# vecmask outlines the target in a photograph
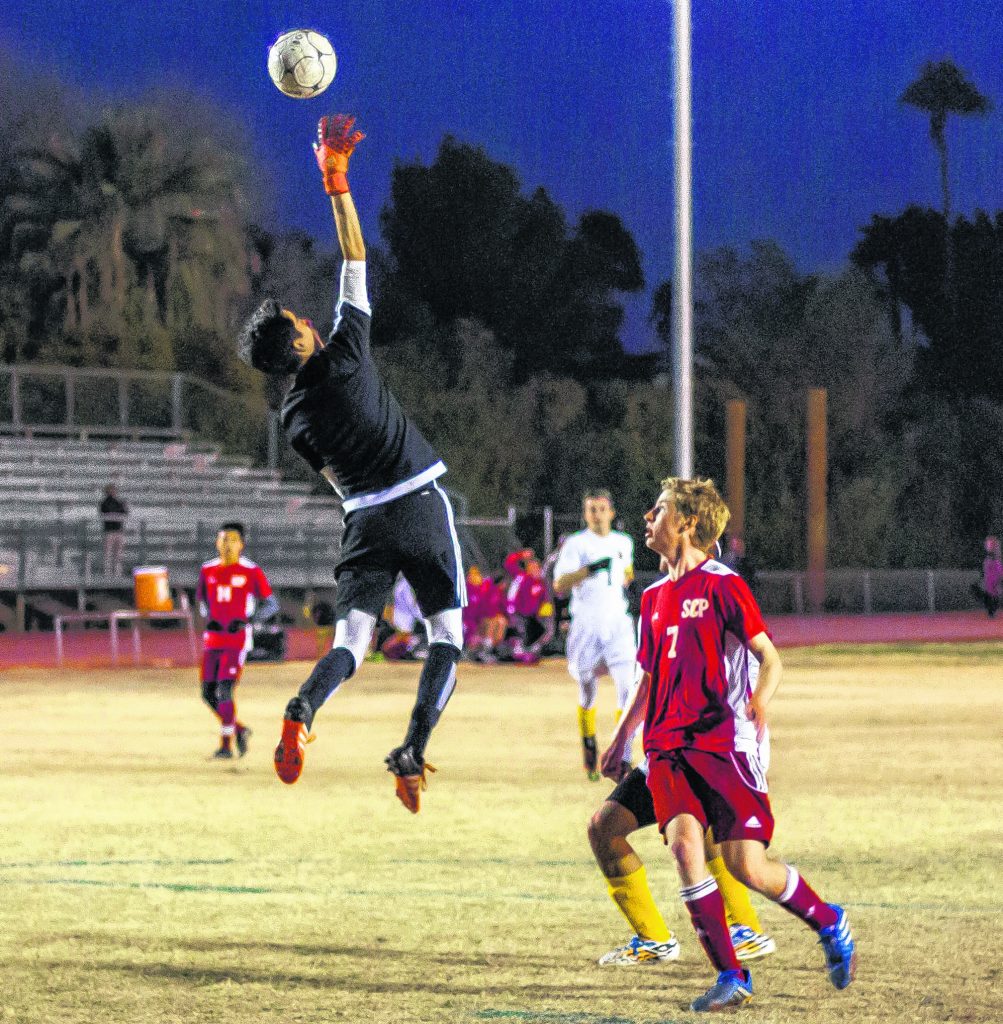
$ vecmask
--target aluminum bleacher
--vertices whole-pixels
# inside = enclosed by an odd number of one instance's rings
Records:
[[[167,565],[176,586],[192,587],[201,562],[213,556],[215,535],[219,522],[239,519],[248,529],[248,553],[266,567],[275,585],[331,587],[341,530],[341,506],[333,494],[315,495],[307,482],[283,480],[277,471],[252,467],[215,450],[172,441],[5,435],[0,437],[0,503],[5,511],[0,523],[0,591],[127,585],[131,566],[145,564]],[[103,562],[103,537],[97,509],[107,483],[114,483],[129,507],[122,578],[105,576]]]

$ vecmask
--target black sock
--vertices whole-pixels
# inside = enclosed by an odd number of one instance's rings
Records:
[[[326,654],[315,666],[310,676],[300,689],[299,694],[310,705],[311,719],[342,682],[353,674],[356,668],[354,656],[347,648],[337,647]]]
[[[419,680],[417,696],[404,746],[410,745],[419,761],[423,760],[424,750],[430,735],[455,687],[455,667],[461,652],[450,643],[432,643]]]

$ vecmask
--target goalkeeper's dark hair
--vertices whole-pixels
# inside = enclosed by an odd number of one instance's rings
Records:
[[[243,542],[245,539],[245,529],[243,523],[235,521],[221,523],[218,532],[237,532]]]
[[[238,339],[237,352],[240,359],[254,368],[271,376],[281,376],[296,372],[300,366],[300,361],[291,345],[295,332],[293,322],[283,314],[282,309],[274,299],[265,300],[246,322]]]

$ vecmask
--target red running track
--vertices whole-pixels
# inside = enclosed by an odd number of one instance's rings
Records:
[[[1003,641],[1003,616],[992,621],[979,612],[889,614],[866,616],[839,615],[829,616],[775,616],[768,620],[777,646],[785,648],[833,644],[888,643],[952,643],[982,641]],[[25,634],[0,633],[0,668],[29,667],[52,667],[56,665],[54,635],[48,632],[34,632]],[[182,631],[143,627],[140,664],[147,667],[169,667],[192,666],[193,660]],[[75,668],[109,668],[111,663],[107,629],[67,630],[65,637],[65,666]],[[316,661],[330,642],[330,629],[319,647],[316,631],[304,629],[288,630],[288,660]],[[121,631],[120,668],[133,668],[129,629]]]

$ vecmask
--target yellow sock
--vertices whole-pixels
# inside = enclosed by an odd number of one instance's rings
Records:
[[[716,882],[725,904],[726,915],[728,924],[745,926],[760,934],[762,929],[758,916],[751,903],[749,890],[731,875],[724,862],[723,857],[719,856],[707,862],[707,866]]]
[[[672,935],[654,902],[647,881],[645,868],[643,866],[628,875],[615,878],[606,878],[609,894],[633,929],[635,934],[641,938],[661,943],[667,941]]]
[[[586,709],[579,706],[578,711],[578,722],[581,738],[594,737],[596,733],[596,712],[594,707],[590,709]]]

